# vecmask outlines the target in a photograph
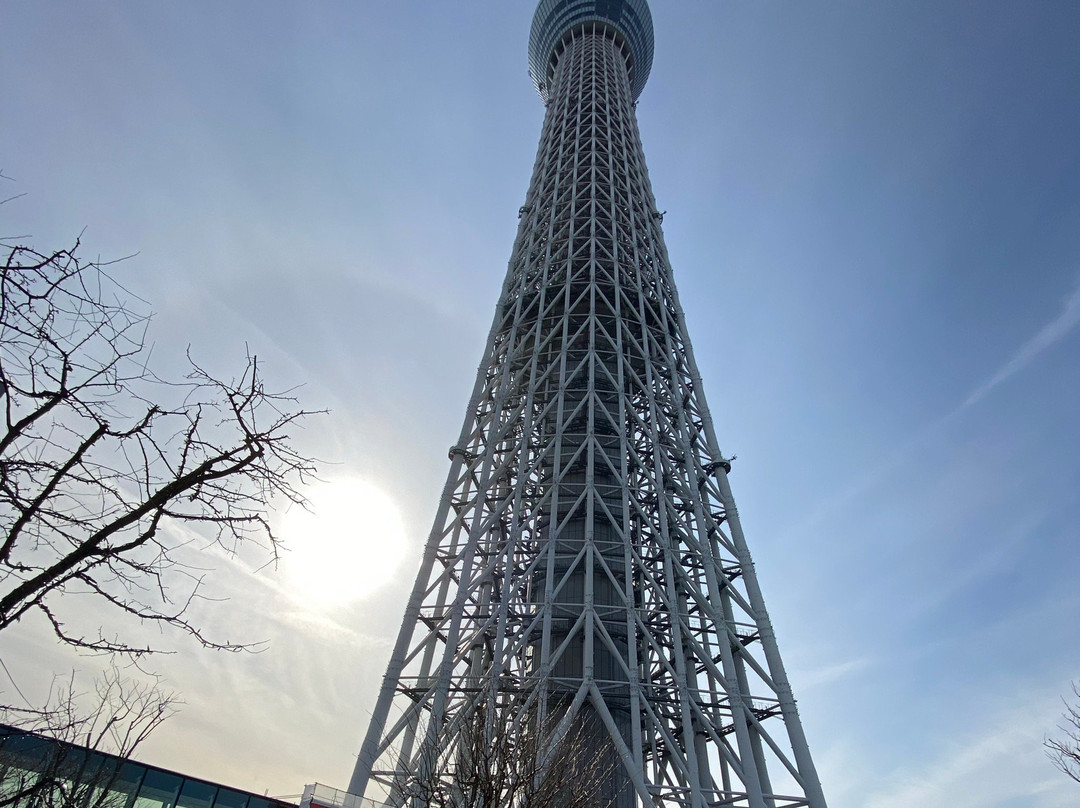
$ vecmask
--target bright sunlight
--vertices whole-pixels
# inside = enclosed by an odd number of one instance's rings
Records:
[[[317,608],[342,606],[367,596],[389,581],[404,555],[406,537],[403,520],[396,505],[389,496],[375,486],[355,478],[328,481],[313,487],[306,493],[309,502],[307,511],[294,505],[282,520],[281,532],[286,548],[282,555],[282,565],[289,585],[298,599]]]

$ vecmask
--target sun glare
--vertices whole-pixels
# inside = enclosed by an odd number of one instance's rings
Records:
[[[358,479],[342,479],[319,484],[307,492],[308,510],[292,507],[284,517],[281,529],[286,548],[282,555],[282,566],[289,585],[297,599],[321,609],[344,605],[367,596],[389,581],[404,555],[406,537],[401,513],[392,499],[378,488]]]

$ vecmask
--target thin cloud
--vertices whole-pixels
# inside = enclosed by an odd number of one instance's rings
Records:
[[[1054,694],[1041,693],[992,716],[984,725],[955,743],[945,745],[941,754],[921,768],[907,771],[863,802],[869,808],[910,808],[914,806],[949,806],[953,808],[991,808],[1022,804],[1031,808],[1064,808],[1075,804],[1071,783],[1051,766],[1042,751],[1043,735],[1060,714],[1060,702]]]
[[[863,657],[845,661],[832,665],[799,672],[797,678],[801,692],[824,685],[829,685],[869,668],[874,664],[874,660],[868,657]]]
[[[1025,368],[1040,355],[1062,339],[1080,323],[1080,285],[1066,300],[1062,312],[1053,320],[1048,323],[1019,349],[1014,356],[989,379],[973,391],[958,409],[964,410],[981,400],[995,388]]]
[[[1080,283],[1065,300],[1063,309],[1059,315],[1044,326],[1031,338],[995,373],[972,392],[963,402],[947,413],[924,427],[890,453],[876,466],[860,476],[857,482],[827,500],[795,529],[800,532],[818,523],[839,507],[853,500],[876,485],[890,473],[904,464],[917,451],[935,439],[956,419],[972,406],[982,400],[994,389],[1027,367],[1039,356],[1064,338],[1080,324]]]

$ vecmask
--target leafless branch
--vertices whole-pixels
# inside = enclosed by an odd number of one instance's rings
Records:
[[[1071,703],[1063,698],[1066,710],[1059,726],[1060,735],[1055,738],[1048,738],[1043,742],[1046,753],[1056,767],[1073,780],[1080,784],[1080,684],[1074,684],[1072,688],[1075,701]]]
[[[536,721],[534,714],[515,715],[508,706],[490,705],[474,707],[454,732],[448,725],[445,741],[427,744],[409,764],[397,768],[410,773],[395,784],[390,803],[437,808],[609,808],[614,802],[616,759],[614,747],[596,715],[582,711],[561,730],[557,720]]]
[[[0,790],[0,808],[13,805],[30,805],[39,808],[111,808],[109,801],[115,796],[109,788],[120,773],[120,762],[130,757],[158,726],[174,712],[177,701],[175,695],[161,690],[156,681],[148,682],[127,678],[114,664],[98,679],[94,694],[78,693],[74,672],[66,680],[54,682],[47,703],[39,708],[3,708],[0,713],[4,722],[19,725],[24,732],[32,733],[37,742],[27,752],[25,744],[5,743],[0,752],[0,767],[5,773]],[[115,761],[89,754],[89,749],[116,756]]]
[[[237,376],[220,380],[190,358],[188,376],[177,382],[162,381],[147,368],[146,330],[150,318],[128,306],[129,295],[104,271],[104,264],[79,260],[77,242],[69,249],[45,253],[23,245],[7,246],[0,280],[0,631],[36,613],[61,641],[84,650],[140,656],[156,649],[118,636],[95,635],[75,625],[74,616],[86,601],[95,601],[134,621],[175,629],[214,649],[237,650],[243,645],[209,636],[189,620],[189,606],[203,595],[204,571],[183,560],[181,530],[196,531],[231,554],[252,543],[276,559],[278,542],[264,513],[273,498],[301,503],[300,486],[314,471],[313,462],[292,447],[292,432],[307,415],[289,392],[275,393],[265,387],[258,358],[249,354]]]

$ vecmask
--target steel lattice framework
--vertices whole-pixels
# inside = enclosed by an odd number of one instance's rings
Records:
[[[489,706],[510,723],[530,717],[559,730],[587,715],[622,763],[611,796],[617,806],[826,807],[729,488],[730,464],[720,453],[677,297],[633,109],[644,79],[634,66],[651,63],[651,20],[644,2],[543,0],[537,13],[532,42],[550,42],[532,68],[547,109],[539,151],[504,286],[440,505],[349,791],[401,802],[400,780],[426,765],[425,750],[452,750],[474,714]],[[648,60],[625,32],[628,18],[647,31]]]

